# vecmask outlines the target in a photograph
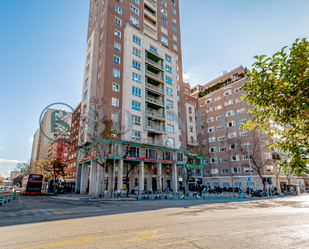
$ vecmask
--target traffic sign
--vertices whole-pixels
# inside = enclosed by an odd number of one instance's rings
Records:
[[[246,177],[246,181],[249,182],[250,182],[250,177]]]

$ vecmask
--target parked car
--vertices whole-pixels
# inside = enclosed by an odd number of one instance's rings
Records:
[[[252,198],[254,196],[263,197],[261,196],[266,196],[266,194],[261,190],[255,190],[257,191],[253,191],[251,194]]]

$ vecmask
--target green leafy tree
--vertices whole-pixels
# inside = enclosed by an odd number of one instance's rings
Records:
[[[309,173],[306,167],[309,162],[308,153],[309,155],[309,43],[305,38],[301,40],[297,38],[290,49],[286,53],[287,47],[283,47],[280,52],[275,53],[271,58],[264,55],[253,57],[257,60],[252,65],[252,70],[248,70],[246,76],[249,80],[243,85],[243,89],[247,92],[247,96],[243,95],[243,99],[247,100],[250,105],[254,106],[253,110],[249,110],[251,118],[243,128],[262,130],[268,133],[271,137],[278,136],[280,140],[270,144],[270,147],[276,147],[280,150],[288,152],[286,158],[282,162],[278,162],[277,166],[283,168],[285,172],[290,170],[298,174],[303,172]]]

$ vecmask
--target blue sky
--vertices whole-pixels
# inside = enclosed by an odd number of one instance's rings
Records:
[[[0,82],[1,86],[0,115],[0,175],[8,176],[8,171],[13,170],[18,161],[28,161],[30,157],[33,135],[37,128],[40,114],[45,107],[54,102],[64,102],[75,108],[80,101],[88,14],[89,0],[17,0],[13,1],[0,1]],[[271,55],[286,45],[291,45],[296,38],[308,37],[308,30],[309,16],[306,12],[309,8],[309,1],[305,0],[292,1],[278,0],[268,1],[232,0],[222,0],[218,1],[208,0],[180,0],[180,14],[183,60],[183,70],[185,74],[185,81],[192,85],[203,84],[217,77],[225,70],[230,70],[240,65],[250,67],[253,62],[252,57],[257,54],[266,54]]]

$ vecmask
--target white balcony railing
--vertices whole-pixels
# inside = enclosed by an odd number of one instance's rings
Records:
[[[152,89],[161,93],[164,93],[164,90],[161,88],[151,84],[147,83],[146,82],[145,86]]]
[[[156,74],[148,70],[146,70],[145,73],[158,80],[162,82],[164,82],[163,77]]]
[[[155,61],[148,58],[145,58],[146,62],[162,70],[163,70],[163,64],[162,66],[159,62],[155,62]]]
[[[147,97],[146,100],[153,103],[160,105],[163,105],[164,107],[164,105],[163,101],[155,99],[156,98]]]
[[[164,119],[165,117],[165,115],[157,112],[158,111],[150,110],[146,110],[146,114],[149,116],[151,116]]]

